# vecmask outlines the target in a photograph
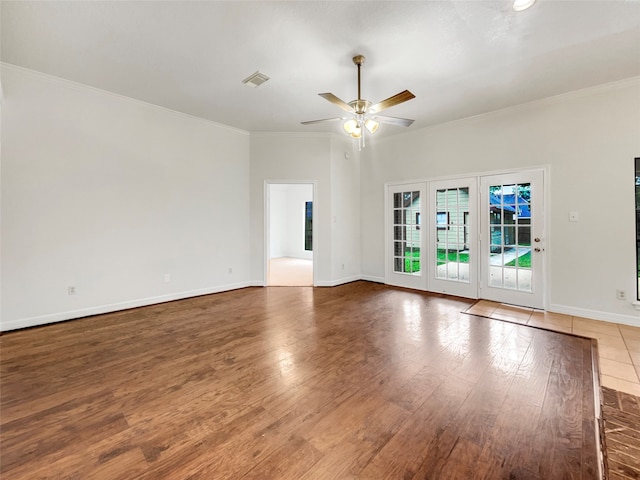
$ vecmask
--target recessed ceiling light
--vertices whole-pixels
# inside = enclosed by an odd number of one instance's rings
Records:
[[[251,87],[256,88],[264,83],[269,80],[269,77],[263,73],[257,71],[242,81],[243,83]]]
[[[527,9],[531,7],[536,1],[537,0],[514,0],[513,7],[514,11],[522,11]]]

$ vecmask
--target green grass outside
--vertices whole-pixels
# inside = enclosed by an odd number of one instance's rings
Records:
[[[405,272],[420,272],[420,251],[405,252]]]
[[[459,253],[455,251],[450,251],[448,252],[444,249],[437,249],[437,265],[442,265],[448,262],[461,263],[469,263],[469,253]],[[420,271],[420,251],[405,252],[405,272],[416,272]]]
[[[531,252],[529,252],[505,264],[505,266],[514,267],[516,266],[516,260],[518,264],[517,266],[520,268],[531,268]]]
[[[469,263],[469,253],[460,253],[455,251],[451,251],[447,252],[445,249],[437,249],[437,265],[442,265],[449,262],[458,263]]]
[[[437,249],[437,265],[442,265],[448,262],[461,263],[469,263],[469,254],[452,251],[447,252],[445,249]],[[405,272],[416,272],[420,271],[420,251],[413,251],[405,253]],[[515,267],[517,260],[519,268],[531,268],[531,252],[529,252],[505,264],[504,266]]]

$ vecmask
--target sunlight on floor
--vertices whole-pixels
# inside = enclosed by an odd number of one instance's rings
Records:
[[[560,332],[574,334],[597,339],[601,382],[603,386],[616,390],[640,396],[640,328],[556,313],[547,312],[503,304],[485,300],[480,300],[463,313],[471,314],[538,327]]]
[[[269,273],[267,285],[271,286],[313,286],[313,260],[285,257],[273,258],[269,260]]]

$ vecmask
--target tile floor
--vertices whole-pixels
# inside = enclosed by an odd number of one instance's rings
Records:
[[[599,359],[601,386],[628,393],[640,397],[640,327],[634,327],[561,314],[545,312],[526,308],[512,306],[484,300],[480,300],[464,312],[467,313],[544,328],[565,333],[569,333],[597,339]]]

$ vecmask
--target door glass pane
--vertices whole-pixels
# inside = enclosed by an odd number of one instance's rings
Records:
[[[502,287],[503,283],[502,278],[502,268],[497,266],[491,265],[489,269],[489,286],[496,287]]]
[[[453,281],[469,283],[469,252],[468,247],[469,231],[468,227],[469,217],[469,187],[441,189],[436,191],[435,208],[436,250],[436,265],[435,278]]]
[[[420,191],[413,191],[411,192],[394,193],[394,272],[420,275],[421,267],[420,247],[421,243],[420,218]]]
[[[402,272],[404,271],[403,264],[403,258],[394,258],[394,271],[397,272]]]
[[[490,226],[490,237],[491,253],[502,253],[502,237],[503,239],[502,230],[502,226]]]
[[[531,249],[531,183],[495,185],[489,186],[489,229],[490,239],[489,243],[490,257],[489,277],[488,282],[490,286],[528,292],[532,292]]]
[[[516,242],[515,235],[515,227],[513,226],[506,226],[504,227],[503,236],[503,241],[504,245],[512,247],[515,246]]]

